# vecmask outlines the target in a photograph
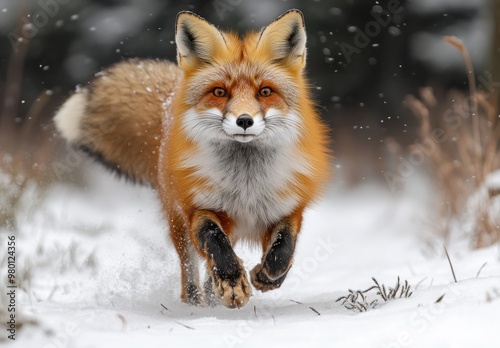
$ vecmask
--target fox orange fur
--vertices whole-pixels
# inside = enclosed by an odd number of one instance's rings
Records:
[[[252,32],[241,38],[233,33],[223,32],[194,13],[180,12],[176,24],[177,64],[158,60],[131,60],[119,63],[106,70],[87,86],[70,97],[55,116],[56,125],[66,139],[93,155],[115,170],[137,181],[150,184],[158,191],[169,227],[170,234],[181,262],[182,300],[195,305],[220,303],[230,308],[240,308],[248,302],[252,290],[242,263],[233,250],[234,244],[241,240],[259,243],[263,251],[262,261],[250,271],[250,281],[257,290],[266,291],[280,287],[290,269],[304,210],[320,193],[329,175],[329,160],[326,131],[315,109],[304,74],[306,55],[306,34],[302,12],[292,9],[258,32]],[[203,287],[199,286],[198,260],[200,255],[206,262],[208,276]]]

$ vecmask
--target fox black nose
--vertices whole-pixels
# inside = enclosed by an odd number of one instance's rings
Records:
[[[239,116],[236,121],[237,126],[238,126],[244,129],[245,130],[250,127],[253,126],[254,122],[252,118],[252,117],[247,114],[243,114]]]

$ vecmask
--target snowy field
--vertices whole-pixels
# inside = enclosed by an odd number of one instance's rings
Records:
[[[97,167],[85,173],[85,188],[62,184],[52,187],[36,210],[27,213],[21,222],[17,245],[21,260],[17,268],[31,269],[30,294],[18,294],[19,310],[37,322],[18,331],[16,342],[0,342],[5,347],[87,348],[96,347],[286,347],[500,347],[500,245],[472,251],[467,236],[457,233],[446,242],[458,280],[456,284],[443,251],[443,241],[429,231],[429,206],[422,184],[414,183],[415,188],[399,196],[390,195],[384,187],[365,185],[349,191],[340,184],[332,185],[327,195],[307,213],[293,267],[281,289],[266,293],[256,292],[246,307],[240,310],[192,307],[179,302],[180,286],[179,265],[161,216],[159,203],[150,189],[126,184]],[[351,290],[366,289],[373,285],[372,276],[388,287],[394,286],[398,276],[411,284],[412,297],[384,301],[372,290],[366,302],[379,299],[374,308],[361,312],[345,308],[337,299]],[[240,245],[237,250],[248,270],[260,260],[260,252]]]

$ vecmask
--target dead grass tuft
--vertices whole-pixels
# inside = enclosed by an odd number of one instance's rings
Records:
[[[55,148],[52,135],[52,130],[50,126],[42,125],[40,121],[53,94],[47,91],[43,91],[25,115],[21,115],[20,109],[24,58],[29,44],[19,45],[19,52],[12,51],[8,64],[6,74],[6,80],[2,81],[4,93],[0,97],[0,239],[3,243],[9,235],[19,236],[19,220],[29,215],[33,208],[38,208],[45,190],[52,181],[53,177],[50,165],[55,157]],[[25,254],[19,253],[16,257],[16,274],[17,296],[25,292],[31,281],[34,267],[27,262],[20,262],[20,258],[27,260]],[[17,329],[30,324],[35,324],[37,321],[27,316],[20,306],[18,296],[16,312]],[[0,295],[0,325],[3,329],[6,325],[8,315],[7,308],[8,298],[3,290]],[[7,255],[1,254],[0,269],[7,270]],[[6,289],[7,283],[7,277],[0,277],[0,288]],[[17,30],[21,30],[23,23],[19,19]]]
[[[46,187],[52,178],[50,164],[55,159],[55,150],[51,126],[41,124],[40,119],[53,94],[48,91],[43,91],[29,109],[27,115],[21,115],[19,109],[22,86],[23,67],[25,55],[28,48],[28,43],[19,46],[19,51],[12,50],[7,67],[4,96],[0,96],[0,104],[2,108],[0,112],[0,228],[7,228],[13,231],[16,227],[16,213],[19,209],[26,191],[30,189],[30,185],[34,185],[40,188]],[[17,31],[22,29],[22,21],[19,19]]]
[[[358,312],[364,312],[376,308],[381,300],[387,302],[394,299],[411,297],[412,294],[410,285],[406,279],[402,285],[398,276],[396,284],[394,287],[387,287],[383,284],[381,284],[374,278],[372,278],[374,285],[365,290],[348,290],[348,294],[337,299],[336,302],[340,302],[346,308]],[[372,291],[376,292],[375,298],[373,298]]]
[[[410,148],[411,152],[424,152],[430,176],[435,182],[440,198],[437,228],[443,237],[447,238],[454,224],[463,224],[466,219],[470,220],[473,246],[477,248],[488,246],[500,240],[500,203],[498,193],[500,193],[500,182],[489,183],[493,173],[499,169],[500,159],[498,152],[500,137],[500,124],[498,116],[497,97],[492,86],[485,86],[485,91],[477,91],[471,62],[466,48],[460,40],[455,37],[447,37],[443,39],[458,49],[463,55],[469,79],[469,96],[457,91],[451,91],[441,95],[429,87],[421,88],[418,97],[408,96],[404,102],[420,123],[419,140]]]

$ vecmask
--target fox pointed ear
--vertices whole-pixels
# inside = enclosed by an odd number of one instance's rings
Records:
[[[273,22],[262,29],[257,46],[258,50],[262,52],[268,52],[271,56],[273,62],[287,61],[287,63],[299,63],[303,66],[305,65],[307,36],[306,35],[304,18],[302,12],[296,9],[291,9],[284,13]]]
[[[177,49],[177,57],[178,63],[181,68],[191,64],[198,64],[201,62],[211,64],[214,58],[216,51],[226,47],[226,43],[223,35],[221,31],[201,17],[189,11],[182,11],[177,16],[175,38]]]

